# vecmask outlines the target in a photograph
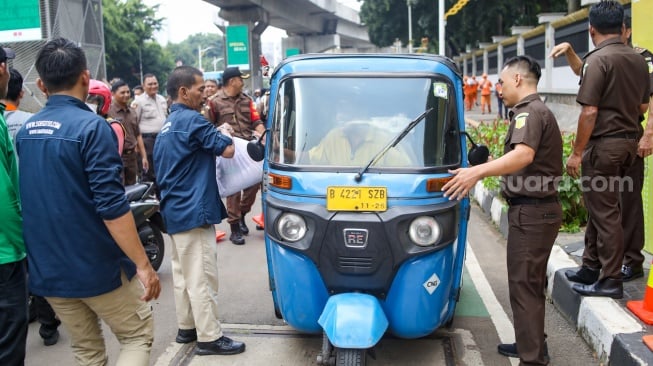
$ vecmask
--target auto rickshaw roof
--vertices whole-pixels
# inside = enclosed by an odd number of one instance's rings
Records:
[[[428,54],[301,54],[286,58],[276,67],[271,77],[272,79],[291,73],[405,73],[440,73],[452,78],[462,78],[460,70],[452,60],[443,56]]]

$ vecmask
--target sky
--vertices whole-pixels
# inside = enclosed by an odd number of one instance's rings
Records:
[[[198,33],[214,33],[219,34],[219,31],[213,22],[217,19],[218,8],[202,0],[143,0],[149,7],[160,3],[158,17],[165,18],[164,23],[164,29],[155,35],[156,40],[163,45],[169,42],[174,43],[178,43],[184,40],[190,35]],[[272,27],[268,27],[262,35],[262,42],[275,39],[279,39],[286,35],[285,31]],[[360,3],[355,0],[337,0],[342,3],[358,10]]]

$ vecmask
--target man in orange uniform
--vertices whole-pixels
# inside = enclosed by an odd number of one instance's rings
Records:
[[[491,112],[491,90],[493,85],[489,79],[488,81],[487,74],[484,73],[482,76],[482,80],[480,84],[481,88],[481,106],[482,114],[485,114],[485,109],[487,105],[489,115]]]

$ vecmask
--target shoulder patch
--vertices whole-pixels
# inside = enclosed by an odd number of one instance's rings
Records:
[[[520,129],[525,126],[529,114],[528,112],[524,112],[515,116],[515,127],[516,129]]]

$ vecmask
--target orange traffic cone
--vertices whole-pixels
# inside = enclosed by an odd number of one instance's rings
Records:
[[[626,305],[628,309],[636,315],[640,320],[649,325],[653,325],[653,270],[650,270],[643,300],[635,301],[628,301]]]
[[[647,335],[643,336],[643,341],[649,349],[653,351],[653,335]]]
[[[221,241],[222,240],[226,237],[226,232],[220,230],[216,230],[216,243]]]
[[[262,213],[258,215],[252,217],[252,219],[257,225],[257,230],[259,226],[262,230],[265,226],[264,218],[264,214]]]

